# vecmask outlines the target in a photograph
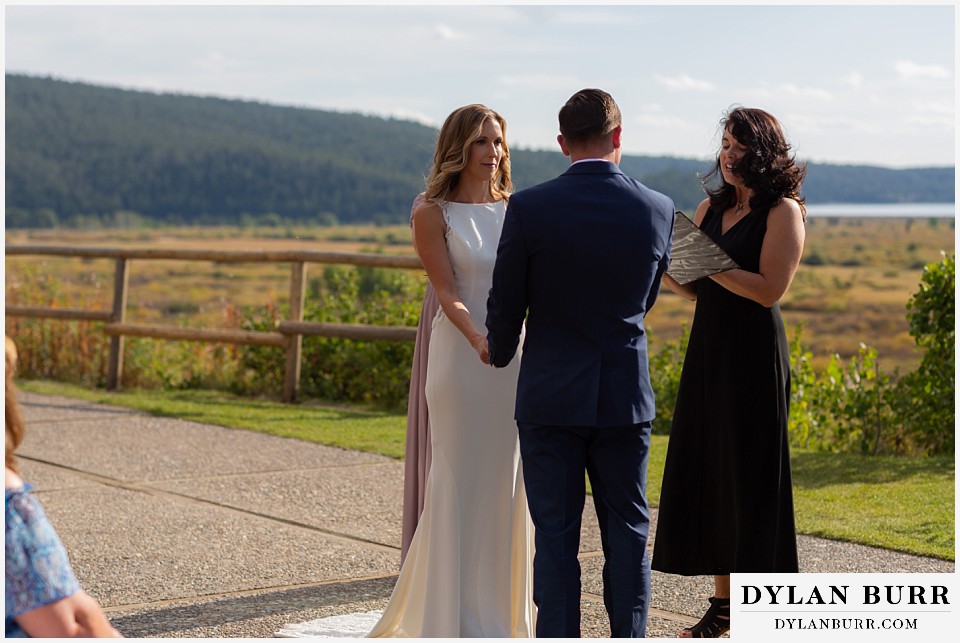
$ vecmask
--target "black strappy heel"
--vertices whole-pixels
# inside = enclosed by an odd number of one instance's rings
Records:
[[[711,606],[697,624],[690,628],[684,628],[683,632],[690,632],[690,638],[718,638],[730,630],[730,599],[711,597],[709,601]]]

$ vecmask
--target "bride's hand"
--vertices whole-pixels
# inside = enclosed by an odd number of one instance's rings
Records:
[[[480,359],[484,364],[490,364],[488,344],[486,337],[482,335],[478,335],[471,343],[473,348],[477,352]]]

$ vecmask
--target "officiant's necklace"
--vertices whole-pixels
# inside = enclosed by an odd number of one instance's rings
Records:
[[[739,194],[735,194],[735,198],[737,198],[734,211],[734,218],[738,218],[745,213],[745,209],[750,205],[751,192],[745,192],[742,196]]]

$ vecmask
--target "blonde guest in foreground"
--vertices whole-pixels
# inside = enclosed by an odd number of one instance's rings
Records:
[[[18,356],[15,343],[6,336],[5,355],[6,371],[5,388],[5,638],[37,637],[48,638],[83,637],[120,637],[94,598],[82,590],[72,570],[64,547],[30,486],[20,478],[18,462],[14,454],[24,438],[24,422],[20,412],[14,379]]]

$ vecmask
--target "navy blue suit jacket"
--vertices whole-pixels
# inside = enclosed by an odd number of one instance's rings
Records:
[[[519,422],[561,426],[617,426],[651,421],[655,416],[654,398],[650,383],[644,317],[658,295],[661,277],[668,266],[674,219],[673,200],[624,175],[615,163],[600,160],[575,163],[560,177],[518,192],[509,199],[487,306],[488,341],[493,365],[503,367],[515,357],[524,318],[527,324],[518,384],[515,417]]]

